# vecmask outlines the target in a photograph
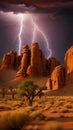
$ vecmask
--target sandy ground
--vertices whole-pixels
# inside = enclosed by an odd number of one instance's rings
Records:
[[[56,122],[63,126],[64,130],[73,130],[73,118],[68,118],[70,119],[66,118],[65,119],[63,118],[61,119],[57,119],[54,121],[42,121],[38,122],[40,121],[35,121],[30,124],[31,125],[32,124],[34,126],[38,125],[40,127],[37,127],[41,130],[47,130],[45,128],[48,124],[48,127],[50,123],[55,122]]]
[[[48,120],[41,121],[35,120],[29,123],[33,126],[35,126],[37,125],[40,130],[45,130],[45,125],[47,124],[49,125],[51,121],[55,121],[60,123],[64,128],[66,130],[73,130],[73,85],[71,86],[69,86],[56,91],[51,91],[46,93],[45,96],[40,99],[35,99],[33,105],[31,109],[28,105],[27,106],[24,100],[17,97],[16,96],[14,100],[11,99],[11,97],[5,97],[5,99],[1,99],[0,97],[0,115],[4,114],[3,113],[15,111],[25,111],[29,112],[29,114],[30,116],[33,111],[35,112],[40,111],[43,115],[47,116],[45,117],[50,119]],[[17,71],[12,71],[8,70],[10,71],[0,71],[0,85],[1,87],[5,86],[6,87],[11,86],[16,87],[14,86],[18,86],[19,83],[23,80],[25,79],[23,78],[17,78],[17,79],[15,78],[16,72]],[[41,77],[39,78],[32,78],[33,81],[39,85],[45,85],[48,78],[49,77]]]
[[[29,126],[30,124],[33,128],[33,130],[34,130],[34,127],[37,126],[38,126],[39,130],[46,130],[45,127],[45,126],[50,124],[52,122],[57,122],[61,124],[64,128],[64,130],[73,130],[73,97],[71,96],[48,96],[44,97],[44,95],[42,98],[38,100],[38,98],[35,99],[33,105],[31,107],[24,103],[26,102],[21,99],[17,99],[11,100],[7,99],[7,96],[6,99],[0,99],[0,115],[2,115],[7,112],[25,111],[26,112],[31,116],[34,113],[40,112],[41,113],[45,116],[47,120],[40,120],[36,119],[32,121],[31,120]],[[1,109],[2,105],[5,108]]]

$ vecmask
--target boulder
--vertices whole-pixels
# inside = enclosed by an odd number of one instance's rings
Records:
[[[73,84],[73,46],[71,46],[66,53],[64,59],[64,63],[66,71],[66,85],[68,85]]]
[[[56,58],[52,57],[51,58],[47,60],[47,64],[48,74],[51,74],[53,71],[55,67],[60,65],[60,63]]]

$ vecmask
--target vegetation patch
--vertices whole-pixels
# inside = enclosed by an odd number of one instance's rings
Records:
[[[45,126],[45,130],[65,130],[63,128],[59,123],[55,122],[52,122],[50,123]]]
[[[31,119],[34,120],[45,120],[46,117],[39,111],[35,111],[31,113]]]
[[[61,113],[69,113],[70,112],[69,109],[64,108],[64,109],[61,110]]]
[[[21,111],[17,111],[19,112],[11,112],[3,114],[0,118],[0,130],[21,130],[22,127],[25,126],[30,119],[30,117],[25,113]]]

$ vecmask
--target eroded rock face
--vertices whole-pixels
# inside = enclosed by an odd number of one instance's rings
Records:
[[[46,61],[41,50],[39,48],[38,43],[33,43],[31,49],[31,54],[30,65],[27,70],[27,74],[32,77],[35,76],[39,75],[37,76],[43,76],[47,74]]]
[[[55,67],[60,65],[60,63],[56,58],[52,57],[50,59],[49,58],[47,62],[48,74],[51,74],[53,71]]]
[[[48,78],[46,85],[47,87],[47,91],[53,90],[52,89],[52,82],[51,78]]]
[[[53,89],[51,90],[56,90],[61,88],[64,87],[65,83],[65,68],[62,66],[60,65],[56,67],[55,68],[52,73],[51,76],[51,78],[49,78],[46,84],[47,88],[49,88],[49,90]]]
[[[27,75],[31,77],[36,77],[37,76],[38,78],[39,74],[39,73],[36,67],[32,65],[29,65],[27,69]]]
[[[48,75],[49,77],[47,81],[46,85],[48,89],[48,91],[53,90],[54,90],[64,87],[65,85],[68,86],[71,84],[73,84],[73,46],[69,48],[65,55],[64,62],[64,67],[60,65],[60,63],[57,59],[53,57],[48,60],[46,59],[45,58],[42,52],[39,47],[38,43],[33,43],[31,47],[31,49],[29,49],[28,45],[25,45],[23,49],[23,51],[19,57],[16,52],[10,51],[9,53],[5,54],[1,62],[1,67],[0,65],[1,70],[5,70],[9,71],[7,69],[17,70],[18,71],[16,75],[16,77],[23,77],[21,76],[25,77],[27,76],[31,77],[46,76]]]
[[[16,77],[25,76],[26,76],[26,73],[29,62],[29,49],[28,45],[25,45],[23,49],[21,62],[19,70],[17,73]]]
[[[66,85],[68,85],[73,84],[73,46],[69,48],[65,55],[64,61],[66,72]]]
[[[18,57],[16,52],[10,51],[9,53],[5,54],[4,54],[2,62],[1,67],[2,70],[11,69],[16,69],[18,65],[18,61],[17,63],[18,59]]]
[[[61,88],[65,85],[65,68],[64,67],[60,65],[61,66],[57,66],[52,73],[51,77],[52,85],[52,89],[55,90]]]

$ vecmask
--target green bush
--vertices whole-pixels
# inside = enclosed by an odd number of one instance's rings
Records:
[[[45,86],[39,86],[35,84],[34,83],[32,80],[25,80],[19,84],[18,87],[18,94],[21,96],[25,96],[27,99],[30,106],[32,105],[33,101],[36,96],[40,97],[43,96],[44,92],[43,94],[43,90],[46,90],[48,88]]]

